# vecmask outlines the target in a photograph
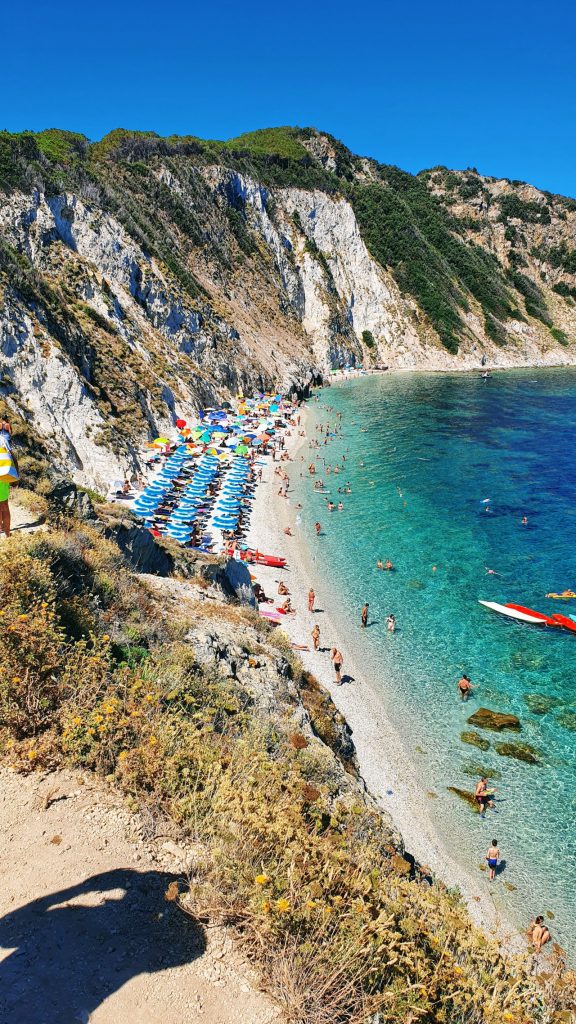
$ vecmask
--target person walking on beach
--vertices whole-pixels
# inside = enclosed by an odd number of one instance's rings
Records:
[[[331,660],[334,668],[335,676],[335,681],[337,685],[342,685],[341,670],[343,662],[343,657],[341,653],[337,648],[333,647],[331,650]]]
[[[315,594],[313,588],[310,588],[308,595],[308,612],[314,612]]]
[[[473,686],[470,681],[468,676],[464,673],[459,680],[457,685],[457,689],[459,690],[462,700],[466,701],[473,689]]]
[[[499,860],[500,858],[500,852],[497,843],[497,839],[493,839],[492,844],[487,851],[486,858],[489,870],[489,881],[493,881],[495,878]]]
[[[320,628],[318,624],[315,624],[311,634],[313,642],[314,651],[319,651],[320,633]]]
[[[368,624],[369,604],[365,603],[361,611],[361,624],[363,628],[366,628]]]

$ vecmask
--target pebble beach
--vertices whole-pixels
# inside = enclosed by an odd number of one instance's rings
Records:
[[[448,886],[459,888],[476,923],[495,933],[508,945],[517,946],[517,936],[495,906],[483,874],[464,871],[443,845],[435,829],[421,781],[386,713],[376,687],[362,673],[347,650],[345,626],[330,607],[330,568],[312,553],[309,537],[304,535],[291,486],[286,497],[279,496],[279,480],[273,471],[278,464],[291,476],[300,472],[300,455],[307,441],[294,428],[285,439],[291,462],[275,463],[268,457],[263,462],[263,478],[256,491],[247,538],[249,547],[286,558],[288,567],[284,570],[259,564],[249,567],[268,597],[274,597],[274,606],[284,600],[277,595],[278,581],[283,580],[289,589],[294,614],[286,615],[279,628],[284,630],[305,666],[326,689],[351,728],[362,776],[368,789],[402,834],[406,850]],[[343,685],[336,685],[329,651],[334,645],[344,654]],[[320,651],[313,651],[311,631],[318,622],[321,630]],[[312,586],[316,595],[316,612],[308,612],[308,592]],[[306,431],[307,415],[304,407],[300,429]],[[292,536],[285,534],[285,528],[290,528]]]

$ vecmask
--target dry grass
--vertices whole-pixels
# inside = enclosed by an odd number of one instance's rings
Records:
[[[252,720],[246,691],[197,665],[192,648],[181,640],[181,627],[156,618],[149,593],[123,568],[117,549],[94,531],[83,527],[10,543],[0,550],[0,587],[4,596],[0,634],[0,736],[6,756],[22,768],[67,763],[107,775],[155,819],[167,815],[197,852],[187,897],[179,897],[184,910],[233,923],[269,988],[281,1002],[291,1024],[405,1024],[409,1021],[437,1024],[548,1024],[566,1019],[576,991],[574,976],[564,970],[560,954],[543,978],[533,978],[529,960],[506,958],[495,943],[473,927],[459,898],[440,885],[407,878],[383,820],[359,800],[356,807],[339,800],[330,775],[331,755],[311,761],[311,749],[298,732],[287,737],[273,719],[263,732]],[[239,643],[249,619],[242,610],[207,602],[198,606],[197,616],[210,615],[211,629],[219,616],[238,629]]]

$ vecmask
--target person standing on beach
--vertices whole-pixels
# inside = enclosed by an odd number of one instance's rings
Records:
[[[395,616],[391,613],[388,617],[386,621],[386,627],[388,632],[395,633]]]
[[[315,594],[313,588],[310,588],[308,595],[308,612],[314,612]]]
[[[321,532],[321,526],[320,522],[316,522],[315,525],[315,529],[317,537],[318,536],[320,536]]]
[[[492,844],[487,851],[486,858],[489,870],[489,881],[494,881],[500,857],[500,852],[497,843],[497,839],[493,839]]]
[[[331,650],[331,660],[334,668],[335,676],[335,681],[337,685],[342,685],[341,670],[343,662],[343,657],[341,653],[337,648],[333,647]]]
[[[320,633],[320,628],[318,624],[315,624],[311,634],[313,642],[314,651],[319,651]]]
[[[364,603],[366,604],[362,607],[361,614],[361,624],[363,628],[366,628],[368,624],[368,619],[369,607],[368,603]]]

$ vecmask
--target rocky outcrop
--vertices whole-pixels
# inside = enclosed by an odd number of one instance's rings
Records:
[[[508,730],[520,731],[521,727],[520,721],[514,714],[502,713],[481,707],[467,719],[468,724],[481,728],[497,731]]]

